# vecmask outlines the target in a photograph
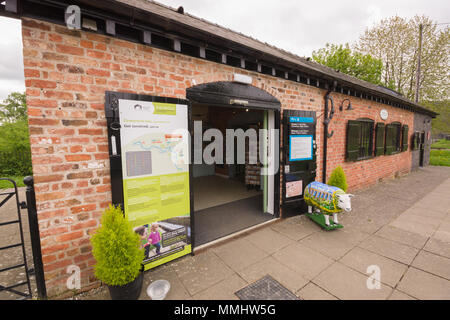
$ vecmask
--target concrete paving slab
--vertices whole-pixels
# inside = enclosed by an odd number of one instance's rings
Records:
[[[238,272],[240,276],[248,282],[251,283],[260,279],[266,275],[269,275],[288,289],[293,292],[297,291],[308,283],[308,280],[303,277],[302,276],[272,257],[268,257]]]
[[[292,239],[276,231],[271,228],[265,228],[252,233],[244,238],[249,241],[260,249],[264,251],[269,254],[271,254],[281,249],[294,242]]]
[[[374,234],[380,237],[398,242],[421,250],[429,238],[420,234],[411,232],[403,229],[397,228],[393,226],[387,225],[382,228]]]
[[[368,275],[364,275],[338,262],[336,262],[312,281],[333,295],[340,299],[359,300],[376,300],[387,299],[393,289],[382,283],[380,283],[380,289],[369,289],[367,286]]]
[[[444,219],[447,215],[447,213],[441,210],[435,210],[431,208],[425,208],[416,204],[415,204],[407,210],[400,215],[405,216],[417,216],[422,217],[424,216],[429,217],[440,220],[440,219]]]
[[[236,274],[234,274],[229,277],[210,287],[198,293],[192,297],[195,300],[238,300],[238,297],[234,293],[249,284],[239,276]]]
[[[218,256],[223,260],[226,265],[227,265],[235,271],[238,271],[259,261],[268,256],[268,253],[262,250],[253,244],[247,239],[243,238],[239,238],[217,247],[210,249]]]
[[[419,222],[411,221],[405,217],[401,219],[396,219],[396,220],[390,223],[390,225],[399,229],[400,229],[421,235],[428,238],[432,236],[435,232],[436,228]]]
[[[423,197],[420,201],[419,201],[414,205],[424,208],[428,209],[427,208],[438,211],[446,212],[447,210],[450,206],[450,193],[444,194],[431,192]]]
[[[422,215],[403,215],[403,213],[397,218],[396,218],[394,222],[396,221],[407,222],[411,222],[426,226],[428,226],[434,229],[435,231],[440,226],[443,220],[443,218],[438,218]]]
[[[300,219],[289,221],[290,219],[285,220],[275,224],[271,226],[273,230],[295,241],[299,240],[306,237],[312,233],[320,231],[320,227],[315,224],[311,221],[305,216],[302,217],[305,219]]]
[[[356,247],[347,253],[339,262],[366,275],[368,266],[377,265],[380,269],[380,281],[394,288],[408,268],[406,265],[400,263],[358,247]]]
[[[446,242],[435,238],[433,237],[429,239],[423,250],[434,253],[438,255],[443,256],[447,258],[450,258],[450,241]]]
[[[301,240],[300,243],[329,257],[335,260],[339,259],[358,244],[370,235],[351,228],[344,228],[331,231],[323,231],[315,233]]]
[[[184,286],[192,296],[214,285],[232,275],[233,271],[214,253],[211,251],[207,251],[193,256],[187,256],[178,261],[175,262],[171,265]]]
[[[408,265],[412,262],[414,258],[417,254],[419,250],[391,240],[385,239],[374,235],[371,236],[360,244],[359,247],[370,251],[380,255],[402,263]]]
[[[390,296],[388,300],[418,300],[398,290],[394,290],[391,296]]]
[[[146,271],[144,275],[144,281],[141,294],[139,300],[150,300],[150,297],[148,296],[146,291],[148,286],[153,282],[157,280],[162,279],[169,281],[171,287],[165,299],[168,300],[181,300],[190,299],[190,295],[186,289],[183,285],[182,282],[175,271],[172,265],[164,265],[153,270]]]
[[[273,255],[273,257],[281,263],[285,265],[307,279],[310,280],[316,276],[334,262],[333,260],[316,251],[309,248],[299,243],[295,243],[284,248]]]
[[[410,267],[400,282],[397,288],[401,291],[415,298],[423,300],[450,300],[450,281],[444,279],[423,271]]]
[[[421,251],[414,260],[412,264],[415,268],[423,270],[433,274],[450,280],[450,259],[445,257],[440,256],[426,251]]]
[[[337,298],[324,290],[312,282],[309,282],[308,284],[296,293],[296,294],[300,299],[305,300],[338,300]]]

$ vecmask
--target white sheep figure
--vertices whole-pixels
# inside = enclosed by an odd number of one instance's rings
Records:
[[[319,212],[324,215],[326,225],[330,226],[329,216],[333,214],[333,222],[336,226],[338,224],[337,213],[344,211],[348,212],[352,210],[351,205],[351,199],[354,195],[345,193],[342,189],[319,182],[312,182],[306,186],[304,193],[304,199],[308,206],[308,213],[313,214],[313,208],[316,208],[316,212]]]

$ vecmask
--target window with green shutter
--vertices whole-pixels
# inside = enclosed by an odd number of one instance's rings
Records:
[[[384,154],[385,152],[385,124],[383,123],[377,123],[376,127],[375,140],[375,156],[379,156]]]
[[[407,151],[408,149],[408,132],[409,128],[408,125],[403,125],[402,130],[402,146],[401,150],[403,151]]]
[[[346,159],[349,161],[355,161],[358,159],[359,155],[359,146],[361,130],[361,123],[358,121],[349,120],[347,126],[347,140]]]
[[[385,135],[386,133],[385,146],[385,153],[386,155],[390,155],[399,152],[401,148],[401,142],[400,138],[401,132],[401,124],[399,123],[392,123],[387,125],[386,124]]]
[[[349,161],[354,161],[366,159],[373,156],[373,136],[374,122],[369,119],[362,119],[360,120],[349,120],[347,126],[347,137],[346,160]]]

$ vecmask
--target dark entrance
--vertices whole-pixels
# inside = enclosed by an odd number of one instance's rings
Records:
[[[231,82],[214,82],[193,87],[187,90],[187,96],[192,106],[192,121],[201,121],[203,133],[209,129],[216,129],[222,132],[224,138],[223,145],[223,163],[205,164],[193,163],[193,182],[192,187],[194,202],[194,237],[196,247],[247,228],[271,220],[279,215],[279,173],[274,174],[269,181],[261,175],[261,169],[258,164],[253,165],[248,162],[249,145],[246,139],[246,163],[226,163],[226,129],[258,130],[264,128],[269,129],[272,122],[273,129],[279,129],[279,121],[280,103],[272,96],[266,92],[250,85]],[[268,209],[268,197],[273,197],[272,210]],[[200,142],[203,151],[211,142]],[[239,151],[235,149],[234,156],[236,161]],[[192,147],[193,154],[195,146],[200,144],[193,142]],[[193,139],[199,139],[191,131]],[[258,147],[262,142],[258,136]],[[191,123],[191,129],[196,126]]]
[[[316,173],[316,113],[312,111],[290,110],[283,110],[283,155],[282,168],[283,176],[282,185],[283,217],[291,216],[306,212],[306,208],[303,199],[303,190],[309,183],[315,181]]]
[[[424,162],[425,144],[425,132],[421,132],[420,137],[420,145],[419,143],[420,151],[420,157],[419,166],[422,167],[424,166]]]

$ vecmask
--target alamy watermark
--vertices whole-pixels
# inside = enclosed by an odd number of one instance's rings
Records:
[[[184,141],[187,141],[189,146],[193,143],[193,164],[205,164],[209,165],[216,164],[222,165],[247,164],[261,164],[261,175],[275,175],[279,169],[279,129],[258,129],[250,128],[244,131],[242,128],[234,129],[226,129],[225,133],[217,128],[209,128],[203,132],[202,121],[194,121],[194,128],[193,137],[186,129],[179,129],[170,133],[174,136],[181,136]],[[172,150],[171,159],[174,163],[180,160],[179,154],[184,145],[180,143]],[[192,163],[189,154],[183,153],[183,163],[188,164]],[[204,142],[209,143],[204,147]]]
[[[371,265],[367,267],[366,272],[366,273],[370,275],[366,281],[366,285],[369,290],[380,289],[381,289],[381,270],[379,266],[377,265]]]
[[[68,265],[66,272],[71,275],[67,278],[66,285],[69,290],[80,290],[81,288],[81,272],[80,267],[79,267],[75,265],[70,265],[69,267]]]

